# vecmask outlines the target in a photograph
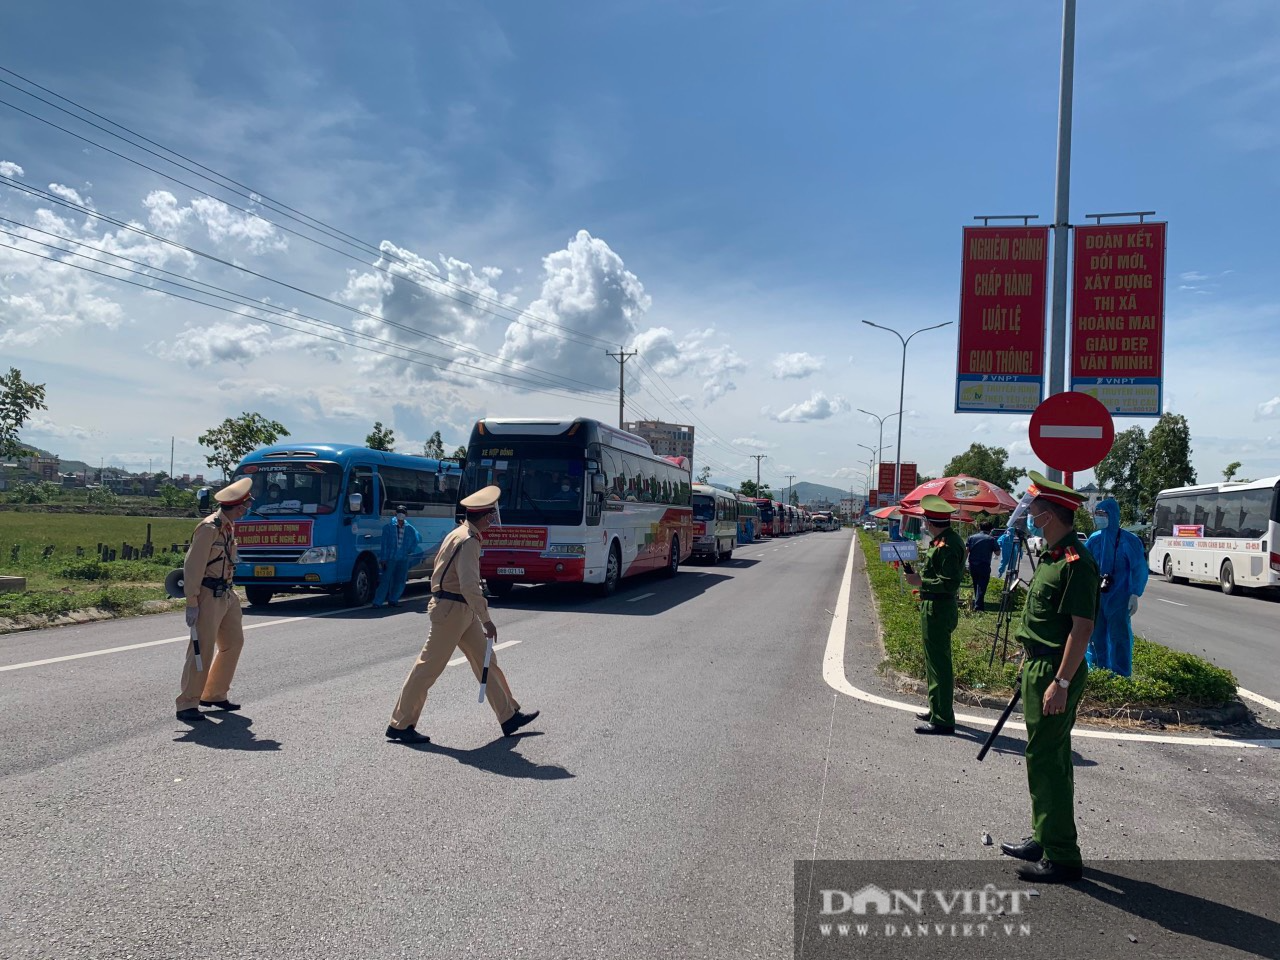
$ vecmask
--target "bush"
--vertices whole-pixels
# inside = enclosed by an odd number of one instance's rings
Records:
[[[55,575],[67,579],[92,581],[107,578],[109,574],[106,566],[97,557],[85,557],[65,561],[55,570]]]

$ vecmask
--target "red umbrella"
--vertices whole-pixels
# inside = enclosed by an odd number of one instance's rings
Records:
[[[1009,513],[1016,508],[1017,502],[1008,492],[984,480],[963,475],[932,480],[920,485],[902,498],[902,504],[908,507],[917,505],[927,495],[939,496],[958,509],[971,513],[983,512],[996,514]]]
[[[884,520],[890,519],[891,516],[897,511],[897,507],[893,506],[887,506],[871,512],[871,516]]]

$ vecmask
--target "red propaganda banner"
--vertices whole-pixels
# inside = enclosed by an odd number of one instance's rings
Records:
[[[878,490],[869,490],[868,501],[870,507],[879,507],[878,498]]]
[[[876,489],[882,492],[892,493],[894,489],[895,475],[895,463],[879,463],[878,474]]]
[[[235,524],[235,538],[239,547],[272,547],[277,546],[300,547],[308,547],[312,545],[312,521],[259,521],[239,522]]]
[[[1049,227],[964,227],[963,256],[957,367],[956,412],[1030,413],[1039,404],[1043,393],[1044,353]]]
[[[1113,416],[1160,416],[1162,405],[1166,222],[1075,227],[1071,349],[1071,390],[1091,395],[1103,403]]]
[[[547,545],[547,529],[542,527],[520,526],[495,526],[486,531],[483,541],[485,549],[510,549],[545,550]]]
[[[901,466],[900,494],[904,495],[914,489],[918,484],[918,476],[917,465],[914,463],[903,462]]]

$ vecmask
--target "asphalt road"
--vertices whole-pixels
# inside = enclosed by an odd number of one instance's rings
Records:
[[[245,710],[190,729],[172,718],[184,642],[181,617],[167,615],[7,636],[0,645],[0,956],[14,958],[369,957],[739,958],[792,956],[796,861],[918,860],[1011,880],[1012,866],[981,838],[1018,839],[1029,833],[1025,777],[1017,735],[1003,736],[985,763],[974,763],[980,728],[947,739],[915,737],[911,714],[839,693],[822,679],[835,609],[842,582],[852,589],[843,664],[850,683],[879,692],[874,631],[861,569],[845,580],[851,535],[845,531],[767,542],[720,566],[688,567],[674,580],[637,579],[608,601],[543,589],[522,590],[496,607],[501,661],[521,702],[544,713],[519,736],[503,739],[466,666],[450,666],[431,695],[420,726],[434,741],[421,750],[383,741],[386,717],[426,631],[420,586],[401,611],[343,610],[328,599],[296,600],[253,613],[234,694]],[[1136,955],[1126,934],[1194,949],[1193,956],[1247,956],[1256,939],[1280,932],[1278,919],[1196,898],[1202,915],[1226,918],[1210,932],[1178,930],[1191,902],[1166,890],[1189,876],[1186,868],[1147,871],[1148,910],[1122,876],[1121,859],[1264,861],[1280,846],[1280,750],[1077,738],[1076,782],[1082,846],[1095,878],[1078,890],[1045,892],[1043,902],[1090,919],[1089,956]],[[138,643],[133,649],[12,669],[4,668]],[[1268,874],[1251,886],[1272,891],[1278,878]],[[1052,956],[1074,955],[1055,940]]]
[[[1216,585],[1169,584],[1153,573],[1132,623],[1136,632],[1150,639],[1171,647],[1200,655],[1233,672],[1242,687],[1276,701],[1280,701],[1280,592],[1250,591],[1238,596],[1225,596]]]

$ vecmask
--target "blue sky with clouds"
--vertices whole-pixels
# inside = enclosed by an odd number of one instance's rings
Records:
[[[1052,213],[1061,6],[1057,2],[894,3],[246,3],[74,3],[7,10],[0,64],[378,249],[331,251],[103,152],[107,138],[4,86],[0,98],[96,140],[87,144],[0,104],[0,172],[156,234],[155,240],[0,185],[0,216],[48,232],[0,239],[28,250],[55,233],[347,329],[335,343],[267,324],[306,325],[262,309],[248,317],[181,302],[0,247],[0,362],[48,384],[49,405],[23,437],[72,458],[113,460],[136,469],[165,461],[175,435],[180,472],[203,467],[194,437],[226,416],[254,409],[286,422],[296,438],[361,439],[376,419],[392,424],[407,448],[437,429],[459,443],[477,415],[614,415],[617,368],[601,341],[640,348],[631,411],[695,424],[717,478],[735,481],[755,470],[746,453],[766,452],[765,474],[848,486],[877,428],[855,410],[896,411],[900,351],[891,336],[860,324],[866,318],[907,331],[957,316],[961,229],[977,213]],[[1246,476],[1280,473],[1280,314],[1273,219],[1280,187],[1280,8],[1270,1],[1079,3],[1072,221],[1094,211],[1152,209],[1169,222],[1166,407],[1189,417],[1201,476],[1241,459]],[[931,474],[972,441],[1000,444],[1030,468],[1025,418],[952,415],[955,327],[917,337],[909,359],[903,451]],[[164,243],[173,240],[296,287],[290,290]],[[225,202],[250,203],[164,167]],[[527,391],[533,385],[571,390],[575,397]]]

